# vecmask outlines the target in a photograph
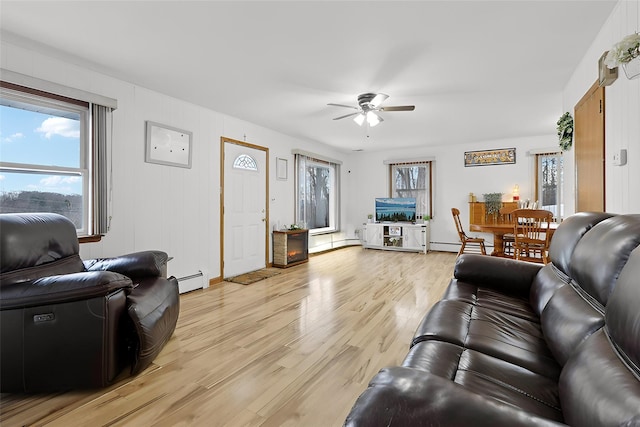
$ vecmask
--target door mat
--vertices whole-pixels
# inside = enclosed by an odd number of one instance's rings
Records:
[[[243,274],[233,277],[225,279],[227,281],[241,284],[246,285],[271,277],[277,275],[281,273],[281,269],[269,268],[259,270]]]

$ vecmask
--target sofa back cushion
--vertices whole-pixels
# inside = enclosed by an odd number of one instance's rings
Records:
[[[0,286],[29,281],[52,275],[74,273],[84,271],[84,266],[79,256],[79,245],[74,224],[64,216],[51,213],[33,213],[31,214],[0,214]]]
[[[572,255],[570,267],[572,281],[604,307],[607,303],[609,296],[615,285],[622,269],[626,264],[630,254],[640,243],[640,215],[617,215],[602,221],[596,225],[580,239]]]
[[[636,374],[640,379],[640,246],[633,251],[619,277],[618,283],[609,300],[606,310],[606,331],[620,354],[621,358],[636,368]]]
[[[584,340],[604,325],[604,312],[611,290],[615,287],[619,274],[627,262],[631,253],[640,243],[640,220],[634,216],[618,215],[600,221],[584,234],[575,246],[569,267],[570,275],[570,284],[557,289],[546,304],[541,314],[541,324],[548,346],[559,364],[564,365],[575,350]]]
[[[595,212],[582,212],[572,215],[563,221],[553,235],[549,248],[549,258],[552,264],[566,276],[570,275],[570,265],[572,256],[577,244],[588,231],[594,226],[603,220],[612,217],[614,214]]]
[[[576,426],[597,425],[635,426],[640,425],[640,339],[640,279],[640,248],[636,248],[631,254],[608,301],[605,311],[605,326],[586,339],[577,349],[565,365],[560,376],[559,393],[564,419],[567,424]]]
[[[610,218],[614,214],[593,212],[583,212],[571,216],[562,222],[554,234],[549,249],[549,255],[550,263],[541,270],[533,281],[530,291],[530,303],[536,313],[540,316],[550,298],[558,289],[571,282],[570,271],[570,262],[575,248],[584,235],[594,226],[603,220]]]

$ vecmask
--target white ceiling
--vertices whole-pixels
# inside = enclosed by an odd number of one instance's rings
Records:
[[[615,1],[576,0],[536,1],[253,1],[0,1],[2,37],[9,41],[51,51],[64,58],[114,77],[297,137],[329,144],[349,151],[450,144],[555,133],[556,121],[562,113],[562,89],[615,5]],[[368,132],[349,119],[331,120],[351,110],[326,105],[332,103],[356,105],[357,95],[364,92],[383,92],[391,96],[383,105],[416,105],[415,112],[381,112],[385,121]],[[594,63],[594,82],[598,67]]]

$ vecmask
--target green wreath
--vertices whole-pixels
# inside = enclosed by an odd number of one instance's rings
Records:
[[[570,149],[572,145],[573,138],[574,122],[572,117],[570,113],[566,111],[560,118],[557,123],[557,128],[559,140],[559,145],[562,151],[566,151]]]

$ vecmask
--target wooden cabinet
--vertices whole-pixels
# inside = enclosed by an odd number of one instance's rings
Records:
[[[429,248],[429,222],[422,224],[382,223],[369,223],[365,225],[364,233],[363,248],[421,252],[426,253]]]
[[[498,214],[495,219],[491,217],[487,218],[484,202],[469,202],[469,224],[483,224],[499,222]],[[518,201],[514,202],[503,202],[501,206],[516,209],[518,208]]]

